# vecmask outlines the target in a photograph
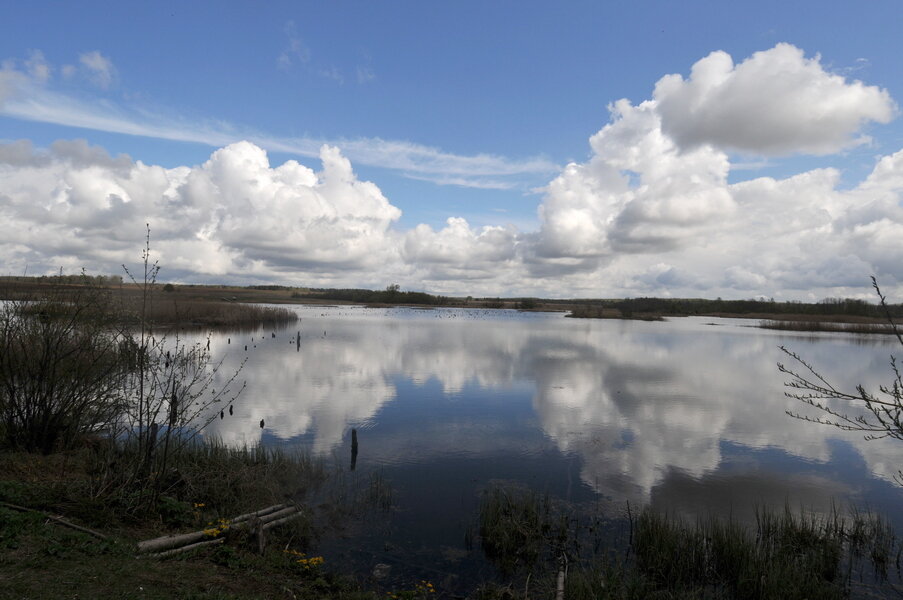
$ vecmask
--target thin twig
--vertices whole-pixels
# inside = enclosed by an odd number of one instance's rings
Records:
[[[109,536],[85,527],[77,525],[66,520],[62,517],[53,515],[40,510],[21,506],[5,502],[0,502],[0,505],[16,510],[24,512],[32,512],[39,513],[49,520],[53,522],[93,536],[99,539],[110,540]]]

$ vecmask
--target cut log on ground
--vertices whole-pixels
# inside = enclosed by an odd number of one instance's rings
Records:
[[[158,553],[172,548],[176,548],[195,543],[209,537],[204,531],[198,531],[185,534],[177,535],[171,535],[149,540],[142,541],[137,544],[139,553]]]
[[[235,530],[251,528],[255,533],[289,521],[302,515],[300,509],[295,506],[283,504],[273,506],[251,513],[244,514],[228,521],[229,528]],[[149,554],[153,556],[159,556],[170,550],[183,548],[188,546],[197,547],[201,541],[213,541],[205,530],[182,534],[164,536],[138,542],[137,547],[139,554]]]
[[[280,504],[272,506],[250,513],[243,514],[236,517],[231,520],[231,523],[236,524],[248,520],[253,517],[261,517],[293,506],[289,504]]]
[[[218,538],[199,542],[161,552],[150,554],[146,556],[156,558],[163,558],[207,546],[221,544],[225,542],[224,538]]]

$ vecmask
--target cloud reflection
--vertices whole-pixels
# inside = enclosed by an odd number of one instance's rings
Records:
[[[773,448],[817,465],[831,459],[831,440],[843,439],[860,452],[870,473],[888,480],[898,471],[899,449],[891,443],[863,442],[860,436],[805,423],[786,417],[785,409],[800,410],[799,403],[784,396],[783,380],[775,365],[781,358],[777,345],[789,344],[840,384],[877,386],[887,376],[889,347],[881,340],[858,346],[853,337],[829,336],[813,339],[742,327],[728,321],[720,328],[699,319],[682,319],[664,323],[572,320],[542,315],[489,314],[462,310],[411,311],[316,307],[303,309],[301,352],[290,344],[294,330],[252,339],[245,374],[249,384],[233,420],[215,421],[215,433],[228,443],[257,443],[263,434],[256,422],[265,418],[268,433],[286,441],[308,434],[314,451],[325,455],[340,446],[350,427],[375,427],[367,436],[367,458],[382,464],[421,462],[453,454],[490,457],[507,449],[530,453],[529,445],[551,446],[582,459],[581,481],[597,492],[614,499],[649,503],[655,490],[666,482],[703,480],[724,468],[723,443],[760,450]],[[424,389],[423,403],[450,402],[466,397],[459,410],[423,408],[413,423],[393,423],[379,415],[397,395],[401,380]],[[485,414],[474,406],[497,402],[498,393],[513,391],[531,404],[535,417],[531,423],[498,410]],[[232,362],[243,356],[244,340],[227,345],[224,337],[214,339],[218,351],[228,351]],[[425,394],[429,381],[441,386],[441,399]],[[805,481],[821,481],[814,475],[802,475]]]

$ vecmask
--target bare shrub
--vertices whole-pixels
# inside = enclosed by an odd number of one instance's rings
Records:
[[[71,286],[60,283],[31,298],[5,302],[0,310],[0,445],[10,448],[47,453],[70,446],[81,436],[106,428],[123,404],[122,385],[125,369],[120,352],[121,335],[109,329],[110,307],[109,297],[104,291],[86,281],[83,285]]]

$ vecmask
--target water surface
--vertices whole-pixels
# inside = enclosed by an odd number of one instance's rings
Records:
[[[902,463],[903,443],[885,440],[865,442],[860,435],[803,422],[787,416],[785,411],[806,412],[799,401],[788,398],[776,362],[788,362],[778,347],[784,344],[818,367],[831,381],[851,390],[859,382],[872,389],[891,380],[889,356],[900,349],[889,337],[840,334],[805,335],[757,329],[747,320],[684,318],[660,322],[566,319],[562,314],[475,310],[298,306],[299,323],[282,329],[214,335],[210,344],[215,356],[225,356],[224,374],[248,359],[239,378],[248,381],[231,418],[214,421],[212,433],[231,444],[277,444],[304,448],[348,470],[351,454],[350,431],[355,427],[360,444],[353,478],[378,471],[395,489],[395,509],[372,518],[345,541],[325,542],[325,548],[366,569],[368,563],[393,559],[446,572],[486,572],[478,551],[467,547],[464,536],[473,526],[480,492],[493,482],[517,482],[588,510],[618,515],[626,505],[646,505],[688,516],[712,513],[750,519],[757,505],[784,506],[821,511],[851,503],[887,514],[901,531],[901,487],[892,480]]]

